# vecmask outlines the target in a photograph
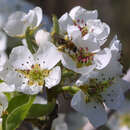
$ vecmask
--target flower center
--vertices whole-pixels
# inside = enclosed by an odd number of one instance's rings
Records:
[[[88,51],[88,48],[78,48],[76,52],[77,53],[74,53],[70,54],[70,57],[75,61],[78,68],[85,66],[87,66],[92,65],[93,59],[95,53],[92,53]]]
[[[77,48],[72,41],[67,38],[68,39],[61,39],[65,41],[61,43],[59,42],[61,41],[58,42],[59,46],[58,45],[58,50],[63,52],[67,54],[76,62],[76,66],[79,68],[85,66],[87,66],[92,65],[93,61],[93,56],[94,58],[95,53],[93,53],[89,52],[88,48]]]
[[[88,29],[87,25],[82,18],[81,20],[79,19],[73,21],[75,26],[77,26],[81,32],[82,36],[82,37],[86,35],[88,33]]]
[[[80,86],[80,89],[85,93],[86,97],[86,102],[89,102],[93,100],[97,102],[102,103],[103,101],[101,94],[106,89],[111,86],[113,80],[111,79],[112,80],[107,80],[100,82],[102,81],[98,82],[97,83],[97,79],[90,79],[89,83],[82,86]]]
[[[31,86],[35,84],[40,85],[38,86],[43,86],[44,84],[44,78],[48,76],[49,74],[49,70],[45,69],[41,69],[40,66],[41,65],[36,64],[34,65],[32,65],[31,70],[17,70],[17,72],[22,73],[20,74],[24,75],[24,78],[25,76],[28,80],[28,85]]]

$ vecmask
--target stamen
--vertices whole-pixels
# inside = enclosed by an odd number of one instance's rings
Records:
[[[48,76],[50,71],[46,69],[42,69],[40,68],[40,64],[34,64],[36,65],[32,65],[30,70],[15,70],[18,72],[23,75],[25,79],[29,79],[28,80],[27,84],[30,86],[36,85],[43,86],[44,84],[44,78]],[[22,83],[25,84],[25,82]]]

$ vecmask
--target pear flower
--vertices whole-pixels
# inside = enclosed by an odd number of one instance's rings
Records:
[[[101,20],[97,19],[98,15],[98,14],[97,10],[89,11],[79,6],[75,6],[69,13],[65,13],[64,16],[63,14],[59,20],[60,30],[62,33],[63,34],[67,34],[73,40],[77,39],[85,41],[87,45],[87,42],[92,42],[90,43],[95,44],[95,46],[99,46],[103,45],[107,38],[110,32],[110,28],[109,27],[106,23],[102,23]]]
[[[14,37],[19,36],[17,37],[24,36],[26,31],[27,27],[31,27],[29,28],[33,29],[37,28],[40,24],[42,20],[42,9],[39,7],[37,7],[31,10],[26,14],[25,12],[17,11],[9,16],[8,20],[4,28],[5,32],[10,36]]]
[[[97,18],[97,12],[96,10],[92,11],[88,11],[83,8],[79,6],[77,6],[72,9],[69,14],[65,13],[59,20],[60,34],[59,40],[57,42],[58,46],[57,44],[58,50],[62,52],[62,64],[67,68],[81,74],[86,74],[90,72],[94,69],[95,69],[99,70],[104,68],[109,62],[111,58],[111,52],[109,48],[104,48],[106,49],[101,50],[101,47],[105,42],[110,32],[109,26],[107,24],[103,23],[98,19]]]
[[[104,69],[100,70],[101,71],[94,70],[90,73],[88,75],[84,75],[80,77],[76,83],[76,84],[81,90],[76,93],[73,97],[71,102],[71,106],[77,111],[88,117],[88,119],[92,124],[93,126],[97,127],[104,124],[107,120],[107,115],[106,110],[109,109],[115,109],[115,110],[119,109],[120,106],[124,100],[123,87],[125,88],[128,84],[127,82],[120,78],[122,75],[122,66],[119,62],[120,57],[121,45],[119,39],[118,41],[116,36],[115,36],[110,45],[110,49],[112,53],[112,57],[109,63]]]
[[[55,46],[52,44],[48,42],[45,47],[40,47],[36,54],[32,55],[28,48],[24,46],[20,46],[15,48],[14,47],[9,57],[9,65],[11,65],[12,69],[7,68],[5,76],[2,77],[4,77],[3,80],[10,84],[14,84],[16,88],[16,91],[22,92],[28,94],[36,94],[41,91],[44,85],[48,88],[50,88],[56,85],[60,82],[61,76],[61,70],[59,66],[53,67],[59,62],[60,58],[60,54],[59,56]]]

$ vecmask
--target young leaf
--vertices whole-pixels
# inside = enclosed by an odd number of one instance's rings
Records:
[[[24,95],[16,96],[14,98],[13,97],[9,103],[8,110],[7,108],[8,115],[5,115],[3,116],[2,127],[3,130],[15,130],[25,118],[27,115],[29,110],[32,105],[33,102],[35,98],[35,96],[26,95],[22,94]]]
[[[30,109],[28,113],[28,116],[26,117],[31,118],[35,118],[46,115],[50,114],[53,110],[55,106],[55,104],[53,103],[50,103],[46,104],[33,104]]]
[[[59,25],[57,17],[56,17],[54,14],[52,19],[53,21],[53,28],[52,33],[60,34],[59,33]]]

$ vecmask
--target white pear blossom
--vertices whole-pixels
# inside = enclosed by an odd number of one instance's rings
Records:
[[[42,20],[42,9],[39,7],[35,7],[35,8],[31,10],[26,14],[26,13],[21,11],[17,11],[10,15],[6,24],[4,28],[5,32],[10,36],[22,36],[24,35],[27,28],[27,27],[31,27],[29,28],[34,29],[39,26]]]
[[[9,63],[12,67],[12,71],[8,71],[5,75],[6,75],[3,80],[11,84],[14,83],[15,87],[16,87],[16,91],[22,92],[28,94],[35,94],[41,91],[43,86],[45,85],[48,88],[50,88],[56,85],[60,82],[61,76],[61,70],[59,66],[54,66],[59,62],[60,58],[60,55],[58,55],[58,51],[57,51],[55,46],[49,42],[45,45],[47,46],[40,47],[36,54],[32,55],[28,48],[24,46],[20,46],[15,48],[14,47],[10,55],[9,59]]]
[[[97,10],[89,11],[79,6],[75,6],[69,13],[65,13],[64,16],[63,14],[59,20],[60,29],[63,34],[65,34],[67,33],[72,40],[79,39],[85,41],[87,44],[87,42],[91,42],[92,44],[96,44],[96,46],[97,46],[101,47],[99,46],[103,45],[107,38],[110,32],[110,30],[109,26],[105,23],[101,22],[101,20],[97,19],[98,15],[98,14]]]
[[[128,86],[128,83],[124,80],[119,77],[122,76],[122,66],[119,62],[120,57],[121,45],[120,41],[117,38],[117,36],[115,36],[110,45],[110,49],[112,53],[112,57],[108,65],[103,69],[99,71],[95,70],[94,70],[90,73],[88,75],[84,75],[80,77],[76,83],[76,84],[81,90],[74,95],[71,102],[71,106],[77,111],[87,116],[89,120],[92,124],[93,126],[97,127],[104,124],[105,123],[107,119],[107,115],[106,110],[107,108],[112,109],[119,109],[120,106],[124,100],[124,98],[123,87]]]
[[[88,11],[78,5],[71,10],[69,14],[65,13],[59,20],[60,34],[63,39],[62,40],[57,42],[60,45],[55,45],[59,47],[58,48],[62,53],[62,64],[67,68],[81,74],[86,74],[90,72],[94,69],[95,69],[99,70],[104,68],[109,62],[111,58],[111,52],[109,48],[106,48],[102,50],[101,47],[105,42],[110,32],[110,28],[107,24],[103,23],[98,19],[97,18],[97,12],[96,10],[90,11]]]

